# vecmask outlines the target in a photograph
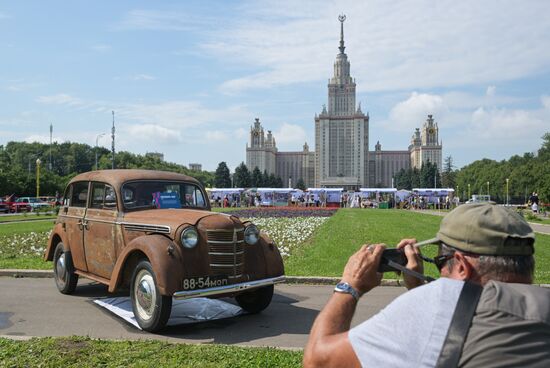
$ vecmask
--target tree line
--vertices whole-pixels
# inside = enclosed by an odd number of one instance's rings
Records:
[[[508,197],[509,203],[525,203],[532,192],[537,192],[542,202],[550,203],[550,133],[546,133],[542,138],[542,143],[537,152],[513,156],[506,160],[498,161],[487,159],[478,160],[459,169],[455,169],[451,155],[445,158],[441,174],[435,164],[428,162],[419,169],[402,170],[396,174],[394,184],[398,189],[427,188],[437,187],[454,188],[456,193],[462,200],[466,200],[474,194],[490,194],[492,199],[500,203],[505,203]],[[50,144],[17,142],[9,142],[4,146],[0,145],[0,195],[33,195],[36,191],[36,160],[40,158],[40,194],[45,195],[52,195],[57,192],[62,193],[68,181],[79,173],[94,170],[96,166],[95,158],[97,153],[97,168],[102,169],[110,169],[112,165],[111,151],[103,147],[93,147],[86,144],[66,142]],[[115,154],[115,168],[132,169],[147,169],[169,171],[185,174],[196,178],[206,187],[283,187],[284,183],[280,177],[260,171],[257,167],[251,172],[243,162],[237,167],[232,175],[226,163],[220,162],[215,172],[201,171],[193,171],[182,165],[163,161],[155,155],[141,155],[123,151]],[[295,187],[306,190],[303,180],[299,179]]]
[[[487,159],[477,160],[457,170],[454,165],[451,155],[445,158],[441,174],[436,165],[428,162],[419,169],[402,170],[395,175],[395,185],[398,189],[427,188],[441,187],[455,189],[455,193],[461,200],[466,201],[474,194],[490,195],[491,199],[499,203],[507,203],[517,204],[526,203],[532,193],[537,192],[542,202],[550,204],[550,133],[545,133],[542,138],[542,143],[537,152],[524,153],[523,156],[515,155],[506,160],[499,161]]]
[[[265,171],[261,172],[257,166],[251,172],[243,161],[236,169],[232,177],[226,162],[220,162],[216,170],[214,183],[216,188],[228,188],[232,187],[243,188],[258,187],[283,188],[283,182],[280,176],[276,176],[273,173],[269,174]],[[305,186],[302,179],[301,185],[305,190]],[[296,184],[300,185],[300,181]]]
[[[96,153],[97,155],[97,169],[112,169],[112,156],[110,151],[102,147],[93,147],[86,144],[66,142],[62,143],[55,142],[51,145],[39,143],[15,142],[11,141],[4,146],[0,145],[0,196],[15,194],[19,196],[36,194],[37,159],[40,159],[40,195],[53,195],[57,192],[62,193],[68,181],[78,174],[96,169]],[[214,174],[206,171],[193,171],[182,165],[163,161],[155,155],[150,154],[140,155],[122,151],[115,154],[115,167],[121,169],[147,169],[177,172],[194,177],[206,186],[212,186],[214,179]]]

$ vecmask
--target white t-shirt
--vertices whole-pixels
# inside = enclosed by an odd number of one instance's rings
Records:
[[[438,280],[411,290],[401,295],[377,314],[349,331],[349,339],[356,354],[363,367],[434,367],[437,362],[453,316],[464,282],[447,278],[439,278]],[[363,298],[369,298],[367,293]]]

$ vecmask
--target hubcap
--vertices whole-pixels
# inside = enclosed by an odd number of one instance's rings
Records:
[[[139,316],[143,320],[147,320],[151,318],[154,312],[155,306],[156,294],[156,290],[153,277],[147,270],[141,270],[136,278],[136,284],[134,289],[134,293],[136,304],[136,310]]]
[[[65,282],[66,276],[65,256],[64,252],[58,259],[56,263],[56,272],[57,276],[61,281]]]

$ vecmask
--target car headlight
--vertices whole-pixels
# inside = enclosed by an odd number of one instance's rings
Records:
[[[246,243],[250,245],[254,245],[258,242],[259,238],[259,231],[257,227],[252,224],[247,226],[244,232],[244,238]]]
[[[181,236],[182,237],[180,237],[182,245],[186,248],[191,249],[195,247],[198,243],[198,234],[197,230],[193,227],[189,227],[182,231]]]

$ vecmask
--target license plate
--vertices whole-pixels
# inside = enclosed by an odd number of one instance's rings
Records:
[[[228,278],[225,276],[207,276],[205,277],[198,277],[186,278],[182,280],[182,286],[181,284],[183,290],[190,290],[207,288],[223,286],[228,284]]]

